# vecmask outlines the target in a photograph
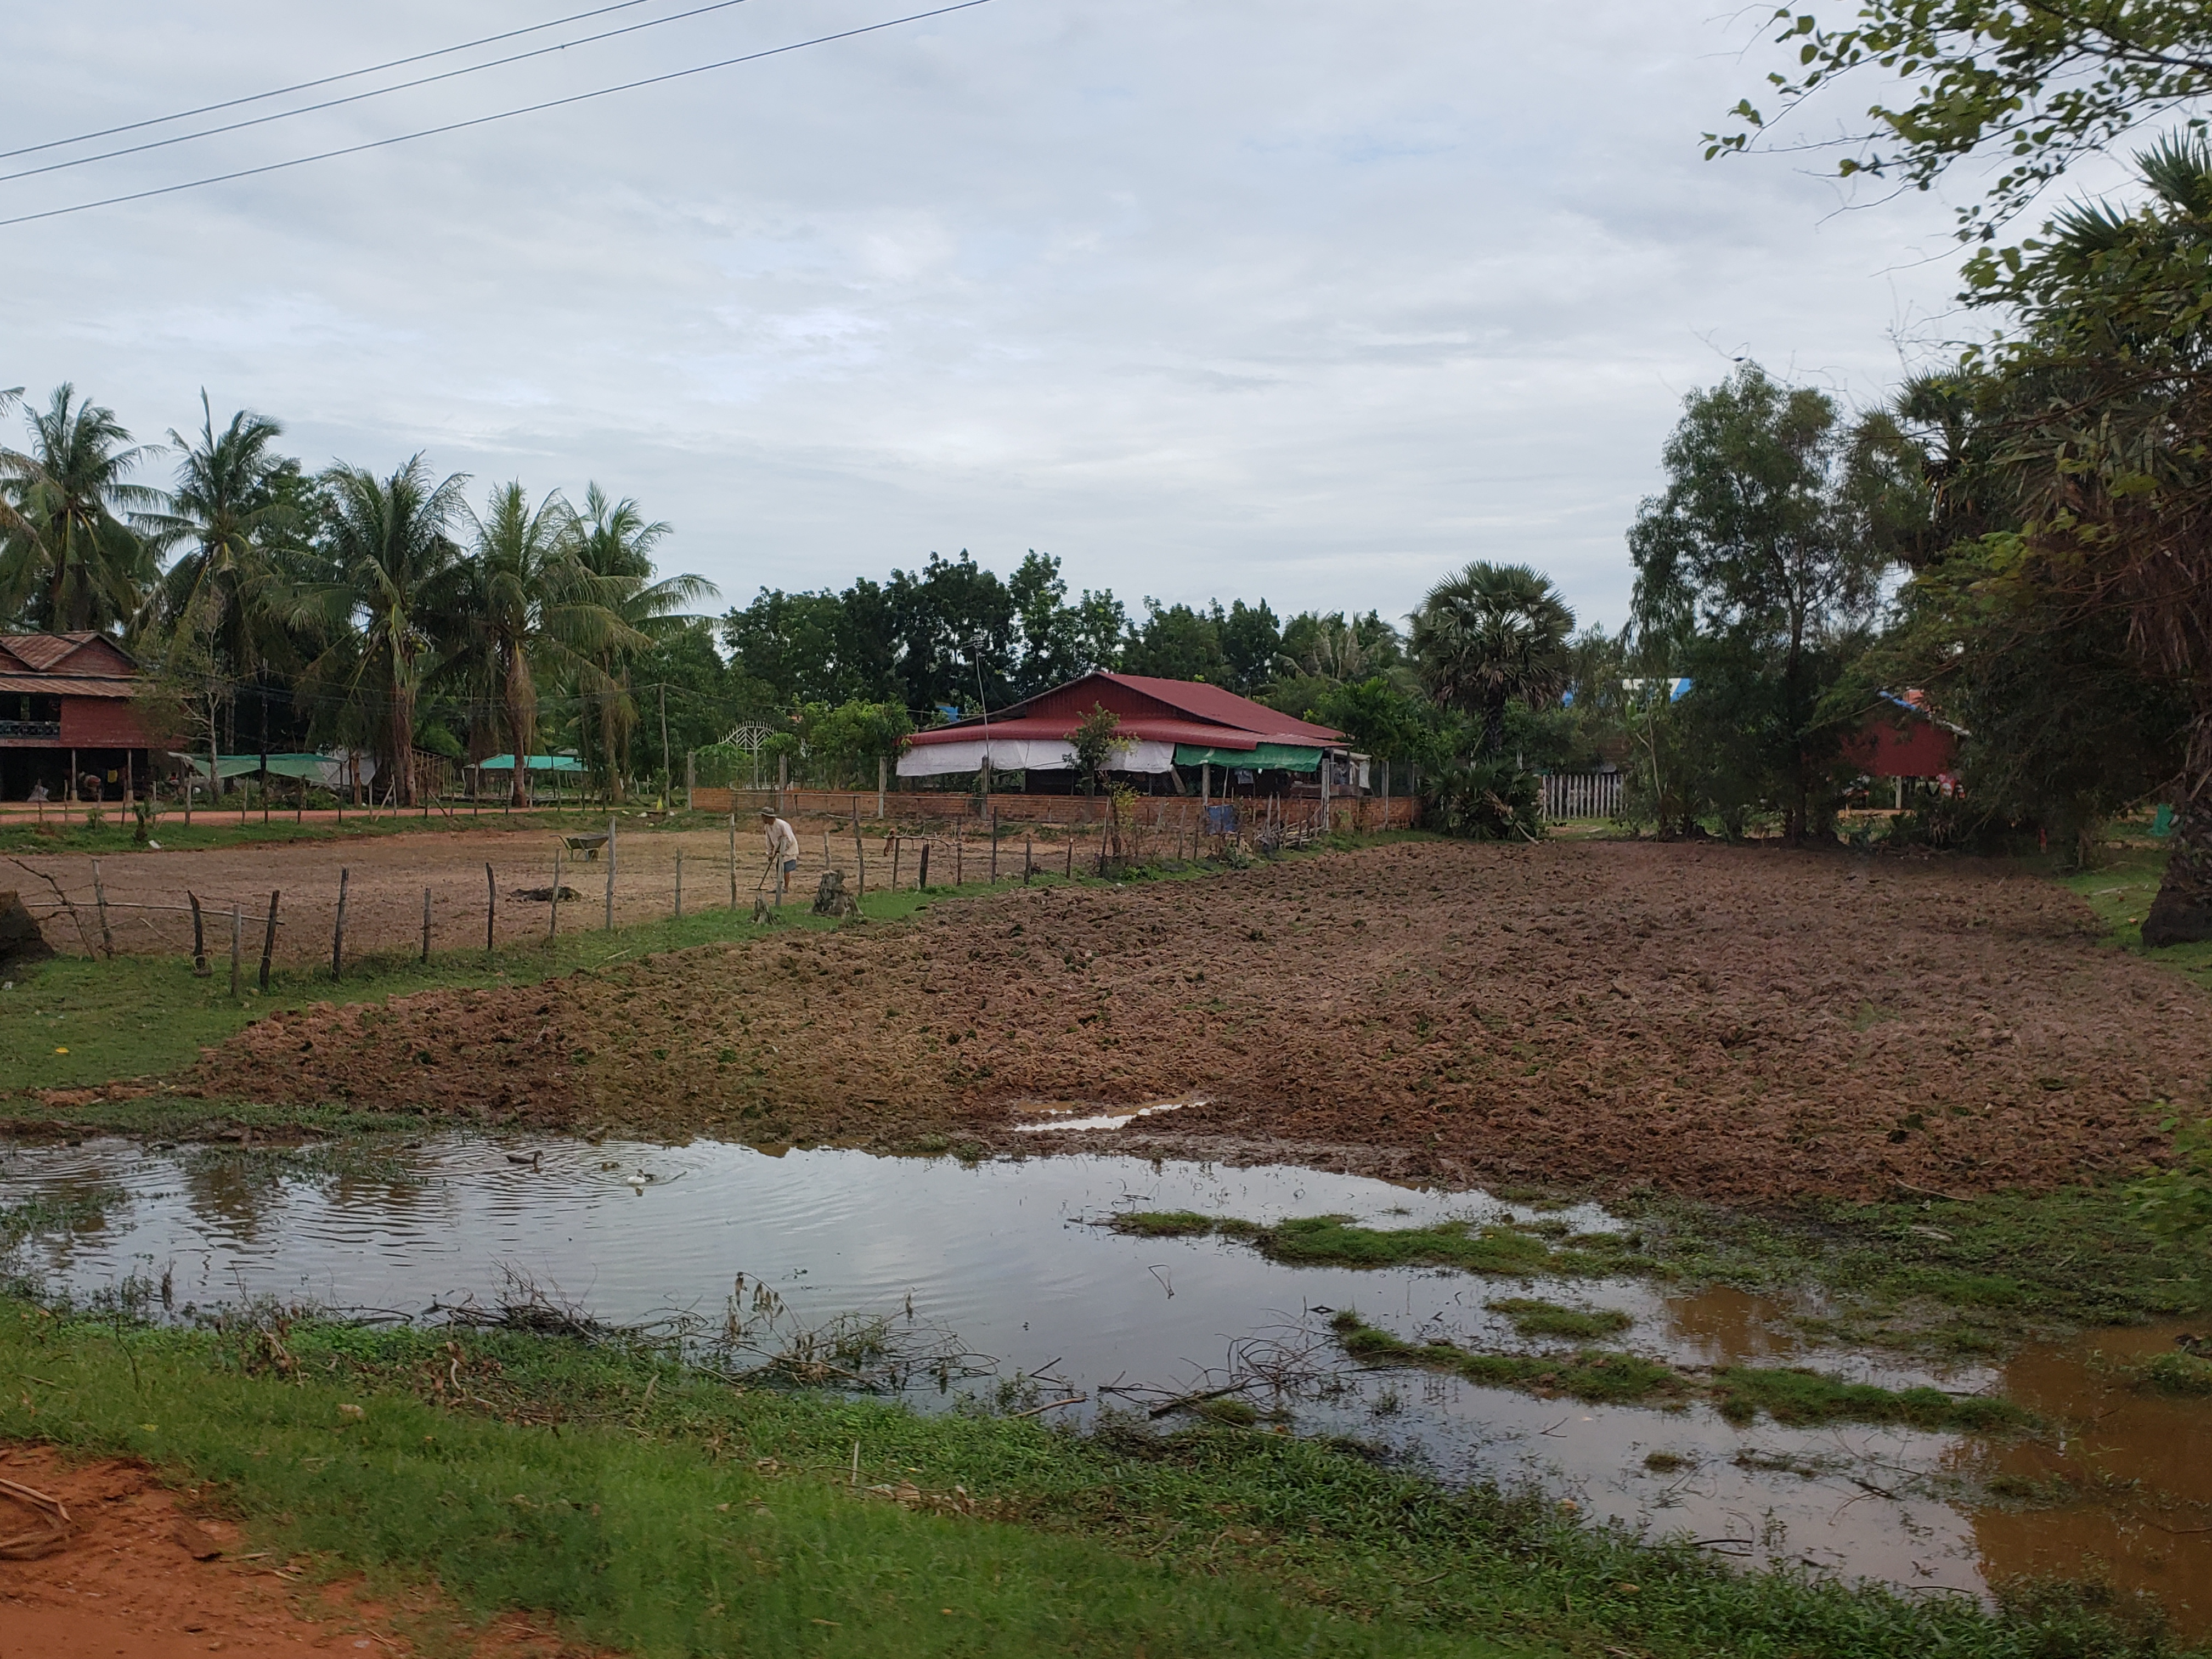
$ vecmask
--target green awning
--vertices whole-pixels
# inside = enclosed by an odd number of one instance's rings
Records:
[[[1266,769],[1307,772],[1317,770],[1322,751],[1320,748],[1262,743],[1249,751],[1177,744],[1173,759],[1177,766],[1211,764],[1240,769]]]
[[[258,756],[225,755],[221,757],[219,762],[220,776],[225,779],[255,774],[262,769]],[[209,775],[209,763],[205,757],[172,751],[173,757],[184,761],[198,777],[204,779]]]
[[[272,754],[267,757],[266,771],[272,775],[318,782],[324,782],[331,769],[342,764],[337,760],[315,754]]]
[[[532,772],[583,772],[586,769],[575,757],[558,755],[533,755],[526,757],[526,770]],[[512,771],[515,764],[514,756],[510,753],[491,757],[473,763],[481,769]]]

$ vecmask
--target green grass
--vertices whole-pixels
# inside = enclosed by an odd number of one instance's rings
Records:
[[[1622,1235],[1577,1234],[1559,1245],[1548,1241],[1546,1229],[1449,1220],[1423,1228],[1371,1229],[1340,1214],[1291,1218],[1266,1225],[1232,1217],[1212,1217],[1193,1212],[1136,1212],[1117,1215],[1108,1224],[1118,1231],[1144,1237],[1221,1236],[1247,1242],[1271,1259],[1291,1265],[1322,1265],[1361,1267],[1436,1266],[1500,1275],[1604,1274],[1633,1271],[1644,1264]]]
[[[2098,869],[2057,877],[2058,883],[2087,902],[2106,926],[2107,942],[2166,967],[2204,990],[2212,991],[2212,941],[2168,946],[2146,951],[2142,944],[2141,925],[2162,878],[2167,855],[2161,850],[2130,848]]]
[[[1927,1429],[1974,1433],[2015,1432],[2035,1425],[2033,1415],[2007,1401],[1983,1396],[1955,1397],[1928,1387],[1899,1391],[1845,1382],[1807,1370],[1736,1367],[1720,1369],[1709,1381],[1636,1356],[1586,1349],[1568,1356],[1488,1353],[1440,1340],[1413,1344],[1368,1324],[1348,1310],[1335,1315],[1330,1326],[1348,1353],[1369,1364],[1449,1371],[1481,1385],[1511,1389],[1547,1397],[1563,1395],[1592,1403],[1680,1405],[1706,1398],[1731,1422],[1751,1423],[1763,1413],[1781,1423],[1798,1425],[1844,1421],[1906,1424]]]
[[[1632,1652],[1655,1659],[1905,1659],[1936,1651],[1966,1659],[2159,1659],[2181,1652],[2134,1603],[2047,1587],[1991,1613],[1966,1598],[1911,1598],[1784,1574],[1739,1573],[1685,1543],[1652,1548],[1578,1522],[1536,1492],[1449,1489],[1381,1466],[1362,1449],[1212,1423],[1166,1434],[1120,1418],[1088,1437],[986,1414],[921,1417],[884,1404],[731,1388],[647,1347],[492,1332],[450,1334],[280,1323],[186,1333],[50,1316],[24,1303],[0,1301],[0,1437],[142,1457],[231,1508],[259,1547],[389,1585],[430,1577],[478,1618],[514,1607],[550,1613],[571,1638],[646,1655],[949,1653],[1452,1655]],[[911,1482],[914,1508],[866,1493]]]
[[[1505,1315],[1521,1337],[1554,1336],[1586,1340],[1598,1340],[1626,1330],[1634,1323],[1631,1316],[1616,1310],[1569,1306],[1537,1298],[1518,1297],[1487,1301],[1486,1310]]]

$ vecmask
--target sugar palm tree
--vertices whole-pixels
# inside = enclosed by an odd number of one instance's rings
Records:
[[[204,644],[218,672],[239,679],[291,663],[295,654],[283,617],[293,573],[286,564],[304,526],[283,486],[296,476],[295,465],[271,448],[283,429],[278,422],[246,410],[237,411],[218,434],[204,390],[203,432],[191,440],[172,429],[171,444],[185,454],[166,510],[133,515],[144,539],[157,549],[182,548],[149,594],[144,625],[186,652]]]
[[[1479,715],[1483,723],[1485,753],[1495,757],[1503,750],[1504,716],[1509,702],[1547,702],[1565,690],[1571,668],[1567,642],[1574,617],[1548,580],[1526,565],[1499,565],[1477,561],[1434,586],[1413,617],[1412,645],[1424,684],[1438,702]]]
[[[20,618],[32,627],[58,631],[120,630],[136,617],[155,571],[154,556],[123,515],[162,509],[167,500],[158,489],[128,482],[128,475],[152,452],[134,443],[111,410],[77,398],[74,386],[66,383],[55,389],[46,410],[28,416],[31,441],[24,451],[0,448],[0,616]]]
[[[665,521],[647,521],[633,497],[612,501],[595,483],[588,486],[580,524],[579,558],[587,570],[616,584],[610,601],[630,638],[611,643],[594,658],[600,676],[593,684],[580,684],[587,710],[596,712],[604,763],[617,799],[620,798],[630,736],[638,718],[629,674],[635,653],[675,631],[690,618],[688,608],[697,601],[715,597],[719,590],[703,577],[686,573],[655,580],[652,550],[672,529]]]
[[[597,574],[580,557],[585,532],[558,490],[533,506],[519,482],[495,488],[475,527],[474,545],[459,612],[449,630],[456,647],[445,667],[493,703],[517,762],[510,785],[515,805],[527,804],[526,757],[536,748],[540,679],[557,678],[602,695],[611,688],[600,663],[608,656],[645,643],[645,636],[627,624],[617,609],[632,585],[628,578]]]
[[[302,673],[303,686],[364,718],[381,765],[389,766],[398,805],[416,803],[411,761],[416,703],[427,672],[440,656],[438,627],[459,613],[467,575],[462,550],[450,532],[455,519],[465,513],[465,474],[435,481],[419,453],[386,477],[343,463],[329,469],[319,479],[330,506],[325,537],[325,579],[304,589],[292,611],[295,619],[319,626],[326,645]]]

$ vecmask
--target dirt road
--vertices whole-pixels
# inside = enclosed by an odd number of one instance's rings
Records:
[[[98,860],[114,949],[122,953],[186,956],[191,949],[191,894],[205,907],[210,948],[227,951],[231,907],[240,907],[249,952],[257,957],[271,890],[281,892],[276,961],[296,963],[328,959],[342,870],[346,875],[346,933],[349,955],[419,949],[425,891],[430,895],[433,951],[479,948],[484,944],[488,890],[495,889],[495,941],[508,945],[545,937],[557,835],[540,824],[504,829],[495,814],[481,827],[261,843],[222,849],[135,851]],[[618,830],[612,918],[617,927],[667,918],[674,911],[679,854],[686,912],[731,903],[733,866],[738,905],[749,911],[766,864],[762,835],[752,822],[725,826],[680,831],[642,827],[634,817]],[[94,860],[85,854],[29,853],[0,863],[0,889],[19,889],[57,950],[82,955],[99,945]],[[850,884],[860,872],[849,821],[800,819],[801,866],[790,902],[804,904],[824,866],[839,869]],[[601,927],[606,920],[607,865],[603,856],[562,854],[562,931]],[[869,888],[914,885],[921,842],[905,837],[896,871],[878,826],[871,821],[863,842]],[[931,879],[946,883],[957,866],[972,879],[989,869],[988,848],[969,841],[957,859],[950,836],[937,836]],[[1038,867],[1061,868],[1065,841],[1037,842]],[[1001,878],[1018,878],[1024,848],[1010,843],[1000,851]],[[605,833],[605,819],[577,819],[562,827],[576,835]],[[65,894],[76,915],[58,907],[49,879]]]
[[[1091,1147],[1297,1161],[1457,1179],[1641,1184],[1732,1200],[2041,1187],[2131,1170],[2161,1140],[2146,1104],[2162,1097],[2201,1105],[2212,1067],[2212,1005],[2179,978],[2099,944],[2088,912],[2051,885],[1987,866],[1705,847],[1418,845],[1318,857],[1199,881],[1021,891],[941,906],[915,921],[710,948],[529,988],[422,994],[375,1011],[324,1007],[254,1026],[201,1065],[191,1084],[212,1096],[319,1101],[550,1126],[618,1121],[659,1131],[902,1147],[950,1135],[1032,1146],[1076,1137],[1012,1134],[1022,1102],[1204,1097],[1206,1103],[1081,1139]]]

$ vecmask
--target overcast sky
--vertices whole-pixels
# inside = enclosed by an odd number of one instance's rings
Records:
[[[294,453],[389,469],[418,448],[439,468],[572,494],[593,479],[675,525],[665,562],[707,574],[739,603],[760,586],[818,587],[966,548],[1003,573],[1030,547],[1060,555],[1073,586],[1110,586],[1129,602],[1266,597],[1277,606],[1407,610],[1442,573],[1470,558],[1525,560],[1552,574],[1585,621],[1620,622],[1630,583],[1622,537],[1684,396],[1749,353],[1778,372],[1870,401],[1899,374],[1898,333],[1941,332],[1956,280],[1944,205],[1926,197],[1840,215],[1833,185],[1782,158],[1705,163],[1697,138],[1776,61],[1745,20],[1701,0],[1511,3],[994,0],[945,17],[518,119],[138,203],[0,229],[0,386],[74,380],[147,439],[198,423],[198,392],[281,417]],[[347,70],[562,15],[559,0],[311,6],[267,0],[10,0],[5,149]],[[254,166],[893,18],[927,0],[748,0],[744,4],[505,68],[148,154],[0,184],[0,217]],[[699,5],[649,0],[606,18],[271,104],[0,163],[9,171],[350,92]]]

